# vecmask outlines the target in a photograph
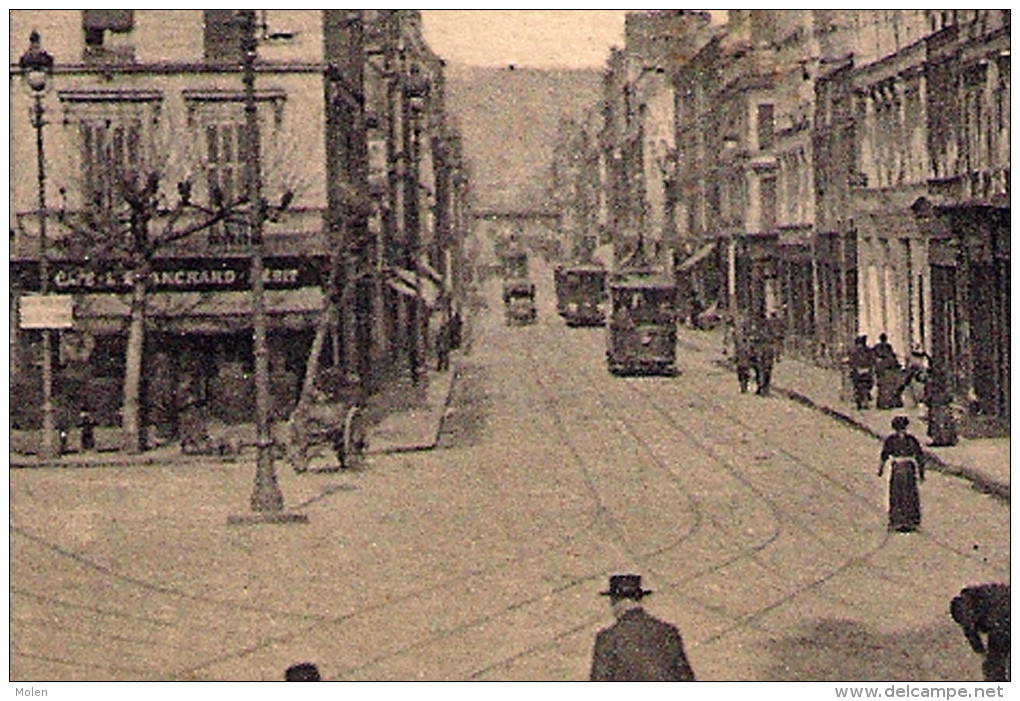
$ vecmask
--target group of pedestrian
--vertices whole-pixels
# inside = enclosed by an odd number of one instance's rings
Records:
[[[756,385],[756,395],[767,396],[770,392],[772,372],[775,363],[780,359],[783,339],[782,324],[777,314],[773,312],[765,319],[753,324],[746,316],[740,316],[733,324],[731,333],[737,377],[741,393],[747,393],[753,371]]]
[[[858,336],[848,361],[856,406],[859,411],[869,408],[872,398],[872,389],[877,388],[875,399],[875,409],[891,409],[904,407],[903,392],[910,386],[912,398],[917,405],[924,401],[924,390],[930,358],[919,348],[914,348],[906,367],[901,364],[893,347],[889,342],[887,334],[882,333],[874,346],[868,346],[866,334]]]

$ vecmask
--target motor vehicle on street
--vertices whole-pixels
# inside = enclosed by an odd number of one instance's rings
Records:
[[[557,266],[554,273],[554,278],[557,302],[557,311],[565,320],[568,326],[599,326],[605,323],[604,301],[606,297],[606,286],[607,270],[601,265],[594,263],[583,263],[566,266]]]
[[[614,375],[633,374],[676,375],[676,324],[675,285],[669,278],[654,270],[625,270],[609,275],[609,290],[611,309],[607,329],[606,359],[609,371]]]

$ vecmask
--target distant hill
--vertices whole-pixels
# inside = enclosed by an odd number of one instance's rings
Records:
[[[601,71],[597,69],[569,70],[565,69],[495,68],[449,64],[446,70],[446,96],[448,109],[455,115],[462,132],[465,154],[472,167],[472,188],[477,208],[518,211],[545,207],[551,185],[550,168],[559,120],[565,116],[580,119],[587,111],[596,107],[601,95]]]

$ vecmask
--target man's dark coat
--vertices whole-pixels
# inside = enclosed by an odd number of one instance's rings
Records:
[[[600,631],[596,636],[590,680],[595,681],[694,681],[694,674],[685,655],[681,635],[676,627],[650,616],[641,608],[634,608],[624,613],[615,624]]]

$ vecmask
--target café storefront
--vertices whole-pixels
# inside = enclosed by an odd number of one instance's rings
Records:
[[[254,401],[250,260],[245,257],[156,259],[148,281],[142,400],[147,423],[161,438],[176,436],[179,412],[188,407],[201,406],[215,422],[238,423],[252,420]],[[116,262],[54,261],[49,264],[50,292],[71,296],[73,303],[73,327],[59,332],[58,342],[54,344],[54,399],[57,424],[72,423],[81,411],[89,411],[97,425],[118,426],[130,308],[130,272]],[[329,258],[321,257],[266,257],[264,274],[273,415],[282,417],[296,401],[315,325],[324,303],[323,288]],[[17,336],[12,346],[12,422],[18,429],[38,426],[41,389],[39,332],[19,330],[16,318],[11,325]],[[39,290],[40,272],[37,261],[11,261],[12,315],[17,317],[19,295]]]

